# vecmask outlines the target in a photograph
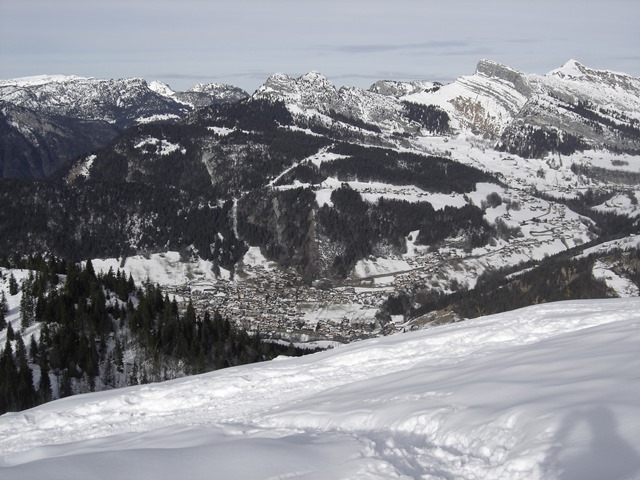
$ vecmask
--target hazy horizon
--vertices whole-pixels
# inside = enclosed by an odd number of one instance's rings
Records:
[[[26,0],[0,4],[0,79],[46,74],[59,74],[103,78],[139,77],[165,82],[176,90],[184,90],[200,82],[231,83],[252,92],[275,72],[298,76],[314,69],[321,72],[337,85],[368,86],[380,79],[448,81],[473,72],[478,61],[487,58],[529,73],[545,73],[574,58],[588,66],[640,76],[640,56],[636,50],[640,40],[640,31],[637,27],[640,5],[630,0],[616,0],[609,2],[566,0],[557,3],[545,0],[531,4],[496,0],[480,3],[469,0],[455,0],[447,3],[402,0],[392,3],[368,0],[301,2],[290,0],[221,0],[214,2],[187,0],[177,3],[164,0],[129,2],[118,0],[107,4],[69,0],[58,1]]]

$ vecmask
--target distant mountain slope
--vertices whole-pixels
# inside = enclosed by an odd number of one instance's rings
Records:
[[[349,187],[328,189],[333,204],[325,205],[314,192],[324,183],[356,181],[379,182],[400,186],[413,184],[426,191],[461,195],[473,191],[478,182],[498,182],[494,177],[473,167],[454,162],[446,158],[380,148],[364,148],[348,142],[334,142],[330,130],[326,136],[310,134],[295,125],[296,120],[282,102],[255,97],[246,101],[202,109],[183,122],[172,125],[144,125],[131,129],[110,146],[74,163],[64,174],[64,182],[82,188],[88,188],[96,182],[144,184],[148,187],[166,188],[170,186],[186,193],[220,201],[235,199],[235,235],[247,244],[264,247],[271,258],[304,273],[307,280],[312,281],[320,275],[345,277],[357,261],[374,252],[404,253],[407,234],[422,228],[424,232],[416,238],[420,244],[429,244],[453,234],[471,244],[483,244],[490,238],[492,229],[482,218],[481,210],[477,205],[452,206],[439,214],[426,202],[415,205],[392,199],[384,204],[368,205],[358,192]],[[314,161],[322,151],[329,155],[326,161]],[[212,253],[199,247],[201,254],[207,259]],[[347,231],[339,226],[345,222],[349,224]],[[339,201],[340,194],[352,200]]]
[[[4,166],[0,172],[4,178],[44,178],[51,174],[59,165],[64,164],[80,154],[88,153],[105,145],[119,133],[137,124],[161,121],[176,121],[197,107],[219,103],[234,102],[247,97],[246,93],[236,87],[217,84],[195,86],[191,92],[174,92],[166,85],[162,86],[157,83],[148,84],[143,79],[96,79],[59,75],[32,77],[0,81],[0,99],[3,119],[0,165]]]
[[[538,157],[554,151],[566,154],[590,148],[607,148],[636,154],[640,149],[640,79],[623,74],[590,69],[573,60],[546,75],[526,74],[484,59],[478,65],[474,75],[464,76],[434,92],[429,91],[407,95],[404,99],[409,101],[440,106],[451,116],[454,128],[466,129],[490,139],[501,149],[527,157]]]
[[[118,135],[119,129],[111,123],[105,121],[61,116],[56,114],[39,112],[0,100],[0,178],[27,179],[42,179],[50,175],[63,163],[107,143]]]
[[[0,98],[13,104],[39,112],[74,118],[108,122],[121,130],[136,123],[140,119],[161,114],[176,118],[182,116],[185,111],[184,106],[150,89],[147,83],[141,79],[95,79],[76,77],[52,76],[0,81]]]
[[[143,123],[133,126],[106,146],[79,157],[55,176],[65,184],[47,187],[49,196],[95,198],[90,189],[105,192],[111,205],[118,205],[117,189],[128,192],[143,184],[136,203],[170,190],[186,214],[202,210],[196,204],[234,204],[231,234],[207,246],[204,239],[213,237],[179,227],[183,222],[174,211],[154,212],[145,235],[135,235],[131,229],[115,232],[115,225],[127,225],[152,207],[121,205],[124,224],[96,220],[108,212],[87,200],[77,218],[90,237],[116,239],[107,251],[104,244],[91,252],[108,257],[195,245],[204,259],[215,259],[229,269],[250,245],[262,247],[270,259],[295,268],[310,282],[320,277],[345,278],[355,274],[357,265],[370,257],[399,258],[418,247],[420,262],[431,257],[422,248],[448,242],[471,258],[474,248],[502,249],[501,242],[507,242],[514,255],[501,257],[507,265],[572,248],[598,235],[633,231],[632,219],[611,220],[617,210],[595,211],[596,201],[605,202],[609,193],[588,194],[590,189],[614,188],[633,205],[640,172],[632,155],[608,154],[605,146],[631,152],[627,147],[634,145],[636,78],[591,70],[572,62],[546,76],[528,75],[489,61],[481,61],[475,74],[449,84],[378,82],[369,90],[334,86],[317,71],[295,78],[280,74],[270,77],[252,97],[236,102],[223,101],[199,109],[178,121]],[[64,108],[50,100],[68,85],[81,86],[99,97],[126,86],[128,98],[146,98],[175,107],[177,113],[189,110],[166,85],[132,80],[110,82],[63,78],[5,82],[6,91],[25,102],[42,97],[43,111]],[[62,256],[68,254],[53,247],[65,244],[54,230],[46,231],[43,224],[18,223],[8,215],[38,209],[27,195],[7,201],[6,225],[12,229],[3,246],[10,252],[31,253],[45,247]],[[145,105],[118,99],[100,113],[120,111],[131,122]],[[607,99],[620,107],[610,125],[595,114],[596,104]],[[54,160],[48,157],[30,170],[10,169],[23,175],[54,168]],[[194,87],[195,94],[207,91],[234,93],[235,89],[212,85]],[[8,145],[20,145],[18,121],[7,120],[12,132]],[[570,157],[572,150],[592,148],[590,155]],[[12,186],[4,184],[0,196],[12,196]],[[163,225],[162,234],[151,233],[155,220]],[[510,146],[505,140],[516,131],[518,140]],[[592,155],[603,153],[603,160],[592,164]],[[88,109],[84,116],[97,116],[96,109]],[[516,151],[511,156],[494,148]],[[584,133],[602,132],[597,139]],[[73,88],[66,98],[79,94]],[[580,220],[581,214],[596,220]],[[9,103],[6,112],[17,110]],[[184,204],[189,197],[200,200]]]

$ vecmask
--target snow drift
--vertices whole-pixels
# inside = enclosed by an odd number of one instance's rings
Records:
[[[13,479],[124,478],[149,479],[199,478],[296,479],[359,478],[616,480],[640,478],[640,356],[640,298],[573,301],[542,305],[426,330],[364,341],[306,357],[276,360],[163,383],[66,398],[28,411],[0,416],[0,477]]]

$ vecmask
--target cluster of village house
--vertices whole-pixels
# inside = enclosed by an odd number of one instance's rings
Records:
[[[217,312],[251,332],[260,331],[261,335],[274,338],[294,339],[303,337],[309,340],[332,340],[343,342],[379,335],[382,325],[376,319],[376,313],[390,293],[389,288],[358,288],[351,286],[330,287],[326,285],[305,285],[300,277],[292,270],[266,269],[260,265],[254,266],[243,266],[245,278],[232,281],[220,280],[214,283],[195,283],[176,288],[171,292],[186,301],[190,299],[197,311]],[[344,306],[343,314],[337,312],[341,311],[340,306]]]
[[[173,293],[186,300],[190,299],[198,311],[218,312],[251,332],[259,331],[264,336],[275,338],[294,339],[303,337],[309,340],[333,340],[343,342],[401,331],[406,328],[402,321],[393,322],[378,313],[382,305],[391,294],[414,289],[418,285],[446,290],[448,281],[446,270],[457,262],[462,262],[474,256],[451,244],[438,250],[418,252],[412,257],[405,259],[411,269],[403,271],[356,280],[348,286],[306,285],[294,271],[275,268],[266,268],[262,265],[244,265],[242,275],[237,275],[234,281],[219,280],[213,283],[196,283],[177,288]],[[494,254],[508,257],[514,254],[522,254],[538,246],[541,238],[533,239],[534,231],[525,236],[511,239],[509,243],[495,250]],[[540,234],[549,236],[551,240],[568,235],[577,230],[575,225],[569,225],[564,214],[564,209],[560,208],[552,218],[560,221],[541,229]],[[541,216],[547,216],[552,210],[550,206]]]

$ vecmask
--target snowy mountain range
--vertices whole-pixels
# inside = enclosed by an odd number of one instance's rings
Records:
[[[252,98],[284,101],[291,113],[298,118],[328,124],[348,118],[357,120],[360,128],[364,125],[374,126],[375,133],[411,136],[429,131],[456,137],[462,132],[470,132],[487,141],[490,147],[531,158],[555,151],[568,154],[589,148],[606,149],[635,154],[640,148],[639,106],[640,80],[624,74],[590,69],[573,60],[545,75],[526,74],[484,59],[478,65],[474,74],[465,76],[448,85],[418,81],[410,83],[379,81],[366,90],[348,86],[338,89],[318,72],[311,72],[296,79],[284,74],[273,75],[253,94]],[[248,98],[248,94],[235,86],[216,84],[200,84],[185,92],[175,92],[167,85],[135,78],[114,80],[59,75],[32,77],[0,81],[0,99],[2,103],[3,147],[0,158],[4,177],[45,177],[77,155],[104,145],[118,133],[137,124],[154,121],[176,121],[195,109],[215,104],[236,102]],[[432,123],[435,108],[446,114],[449,122],[435,129]],[[408,104],[430,106],[430,111],[416,117],[416,107],[408,108]],[[85,139],[74,145],[73,136]]]
[[[640,476],[638,397],[639,300],[635,299],[558,302],[435,328],[356,343],[306,357],[282,359],[172,381],[65,398],[27,411],[0,416],[0,476],[13,479],[124,478],[167,480],[187,475],[192,479],[217,478],[378,479],[382,478],[576,480],[637,480]]]
[[[238,327],[255,355],[254,338],[287,347],[332,346],[338,348],[300,359],[285,359],[165,382],[66,398],[27,411],[0,416],[0,477],[177,478],[225,478],[640,479],[637,333],[640,272],[640,78],[589,68],[573,60],[545,75],[528,74],[483,59],[473,73],[448,84],[380,80],[368,89],[337,87],[316,71],[298,77],[274,74],[250,96],[233,86],[205,84],[177,93],[164,84],[137,79],[103,80],[55,76],[0,81],[0,289],[8,300],[0,326],[0,368],[50,379],[50,398],[149,380],[174,378],[220,364],[220,351],[234,351],[232,329],[200,363],[189,363],[194,332],[206,333],[204,313]],[[81,277],[103,282],[83,298]],[[161,314],[134,308],[145,294]],[[65,310],[78,312],[78,324],[70,326],[59,320]],[[83,326],[95,313],[101,334]],[[71,331],[83,348],[68,345]],[[147,356],[161,344],[164,357]]]
[[[199,85],[183,95],[162,84],[137,80],[94,80],[63,76],[4,81],[0,85],[6,112],[17,112],[46,132],[58,131],[38,123],[56,114],[83,115],[82,126],[106,125],[110,144],[74,158],[33,195],[28,185],[4,184],[5,224],[4,248],[19,255],[47,251],[77,260],[100,257],[106,260],[187,250],[229,276],[244,271],[244,257],[255,249],[284,269],[291,268],[308,284],[324,279],[361,286],[369,282],[410,298],[410,305],[422,304],[432,293],[447,294],[474,288],[482,276],[496,270],[509,269],[594,242],[638,232],[640,80],[624,74],[590,69],[573,60],[545,75],[526,74],[484,59],[472,74],[449,83],[378,81],[368,90],[351,87],[337,88],[317,71],[295,78],[282,74],[273,75],[249,98],[232,87]],[[27,161],[18,152],[52,150],[45,137],[28,135],[16,119],[1,143],[14,161]],[[191,111],[184,96],[213,95],[217,103]],[[58,135],[68,140],[87,138],[86,143],[72,143],[78,152],[99,135],[69,136],[66,130]],[[113,121],[136,125],[117,135]],[[158,115],[186,115],[182,120],[160,121]],[[55,168],[52,154],[41,172]],[[65,203],[79,206],[70,215]]]
[[[155,114],[176,119],[196,107],[242,100],[248,96],[245,92],[234,86],[221,84],[199,84],[185,92],[175,92],[167,85],[156,81],[148,83],[141,78],[111,79],[99,79],[70,76],[55,75],[20,78],[0,81],[0,97],[3,101],[39,112],[94,121],[104,121],[122,128],[149,121]]]
[[[166,85],[137,78],[121,79],[97,79],[72,76],[53,75],[0,80],[0,128],[3,136],[0,151],[0,176],[11,178],[43,178],[52,174],[60,165],[68,162],[79,155],[103,146],[124,130],[138,124],[161,121],[177,121],[196,108],[218,103],[233,102],[246,98],[247,94],[237,87],[218,84],[199,85],[186,92],[174,92]]]
[[[254,93],[254,98],[276,98],[284,101],[292,113],[309,116],[328,115],[333,111],[377,125],[385,132],[415,132],[415,125],[407,121],[406,102],[440,107],[451,119],[451,136],[467,130],[492,142],[501,149],[531,157],[547,153],[550,147],[539,150],[530,147],[537,131],[553,137],[557,144],[549,145],[555,149],[566,141],[565,136],[573,136],[580,140],[579,145],[582,149],[590,147],[636,152],[639,148],[640,79],[623,74],[590,69],[573,60],[545,75],[526,74],[487,60],[478,63],[475,74],[462,77],[447,86],[420,81],[403,85],[397,82],[377,82],[368,91],[352,87],[336,88],[318,72],[313,72],[296,79],[281,74],[272,76]],[[568,145],[569,153],[578,150]]]

